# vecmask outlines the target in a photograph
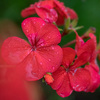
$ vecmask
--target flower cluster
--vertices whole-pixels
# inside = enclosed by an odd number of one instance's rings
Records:
[[[99,87],[100,83],[99,66],[98,66],[96,58],[100,55],[100,47],[96,42],[96,35],[95,37],[93,28],[90,28],[84,35],[80,37],[77,32],[76,30],[82,28],[80,27],[76,27],[78,17],[75,11],[67,7],[65,7],[63,3],[58,1],[59,0],[40,0],[40,1],[30,5],[31,6],[25,9],[21,12],[22,17],[26,17],[28,16],[36,13],[39,17],[30,17],[25,19],[22,23],[22,29],[24,33],[28,39],[29,43],[27,41],[15,36],[7,38],[4,42],[1,50],[3,59],[9,64],[12,65],[17,66],[20,71],[22,71],[23,75],[27,81],[35,81],[44,78],[48,85],[49,85],[53,88],[52,89],[56,90],[57,94],[62,97],[66,97],[68,96],[74,91],[81,92],[79,91],[89,92],[93,92]],[[61,41],[62,37],[72,32],[73,30],[76,36],[76,39],[65,45],[61,47],[58,45]],[[58,26],[60,25],[64,25],[64,29],[62,33],[61,35]],[[72,48],[68,46],[75,42],[75,48]],[[84,40],[85,38],[89,38],[88,39],[85,43]]]

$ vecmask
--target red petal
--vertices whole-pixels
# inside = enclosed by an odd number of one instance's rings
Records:
[[[78,56],[74,63],[73,66],[70,67],[73,68],[79,67],[85,64],[89,61],[90,57],[90,54],[87,52],[82,53],[79,57]]]
[[[77,53],[78,56],[84,52],[88,52],[90,55],[90,57],[95,50],[95,45],[93,39],[89,39],[85,44],[84,42],[84,45],[80,47],[80,48]]]
[[[94,50],[91,56],[90,63],[95,63],[96,58],[98,53],[96,50],[97,43],[96,40],[96,36],[94,34],[90,33],[89,35],[93,41],[94,43],[93,42]]]
[[[42,1],[38,2],[38,5],[37,6],[45,7],[52,8],[54,7],[53,2],[55,0],[44,0],[46,1]]]
[[[91,82],[87,89],[86,88],[85,92],[93,92],[98,88],[100,84],[99,80],[100,78],[99,77],[99,73],[94,69],[92,65],[88,65],[84,67],[90,72],[91,76]]]
[[[96,36],[92,33],[89,34],[90,38],[94,41],[95,49],[97,44],[96,40]]]
[[[31,51],[31,46],[24,40],[20,38],[16,37],[9,37],[9,38],[5,40],[2,46],[2,56],[7,63],[10,64],[17,64],[21,62],[22,60],[23,62],[23,60]]]
[[[76,41],[75,50],[76,52],[80,49],[79,48],[83,46],[84,42],[82,38],[76,33]]]
[[[72,88],[76,91],[83,91],[87,88],[90,83],[90,77],[91,79],[89,71],[83,68],[79,68],[77,69],[73,70],[75,71],[70,71],[69,74],[70,81]]]
[[[38,7],[38,5],[35,9],[37,14],[39,15],[37,16],[40,16],[44,21],[52,23],[52,22],[56,22],[56,21],[58,17],[57,13],[54,9],[50,9],[47,7]]]
[[[51,24],[46,24],[41,18],[37,18],[31,17],[33,18],[28,18],[24,20],[22,24],[22,28],[27,37],[29,37],[31,34],[35,36],[36,40],[34,40],[38,43],[35,45],[40,46],[49,46],[53,44],[57,44],[60,43],[61,39],[61,35],[59,31],[55,25]],[[32,39],[32,36],[31,37]]]
[[[64,25],[64,21],[65,17],[63,10],[65,9],[65,7],[63,3],[56,0],[54,0],[54,5],[56,10],[58,14],[58,18],[56,22],[58,26],[59,25]]]
[[[66,71],[64,74],[64,79],[62,84],[60,88],[57,90],[56,91],[58,95],[64,98],[64,97],[68,97],[72,92],[73,91],[70,85],[68,74]]]
[[[64,16],[63,16],[59,14],[58,13],[58,18],[56,22],[57,25],[64,25]]]
[[[67,67],[69,67],[69,66],[73,61],[75,57],[75,53],[74,49],[73,49],[69,47],[65,48],[61,48],[63,49],[63,59],[62,64]]]
[[[38,80],[42,78],[47,72],[53,72],[60,66],[62,59],[62,50],[59,46],[55,45],[56,46],[46,47],[38,48],[37,50],[30,53],[19,66],[23,66],[26,71],[27,80],[32,81]]]
[[[62,59],[63,56],[61,47],[57,45],[53,45],[49,47],[42,47],[37,49],[37,51],[40,57],[39,59],[41,59],[41,63],[43,64],[43,70],[47,72],[52,72],[56,71],[59,66],[61,65]]]
[[[78,17],[74,10],[71,9],[67,7],[68,8],[65,7],[63,3],[56,0],[54,0],[55,8],[59,14],[67,18],[70,17],[70,19],[77,19]]]
[[[31,34],[33,34],[37,35],[38,31],[41,30],[42,27],[46,24],[41,18],[32,17],[25,19],[22,23],[22,27],[23,31],[25,34],[27,36]]]
[[[59,31],[55,25],[51,24],[47,24],[45,25],[44,25],[38,33],[37,38],[37,40],[39,40],[37,44],[39,46],[49,46],[53,44],[57,44],[60,43],[61,39],[61,35]]]
[[[99,73],[99,67],[95,58],[95,63],[93,62],[94,63],[90,63],[95,71],[98,73]]]
[[[22,17],[26,17],[36,13],[35,11],[35,7],[32,3],[32,5],[29,5],[31,6],[27,8],[23,10],[22,9],[21,15]]]
[[[64,80],[64,73],[66,73],[65,69],[63,68],[65,67],[60,67],[53,73],[52,74],[52,75],[54,79],[53,83],[51,84],[50,84],[53,89],[56,90],[60,88]]]
[[[66,7],[65,7],[63,2],[59,2],[58,0],[54,0],[54,4],[55,8],[59,14],[65,17],[67,15],[66,11]],[[66,14],[66,15],[65,16],[65,14]],[[68,19],[68,16],[67,17]]]
[[[20,70],[23,72],[25,72],[25,79],[29,81],[35,81],[40,79],[46,74],[43,69],[42,66],[41,60],[40,59],[39,54],[38,54],[35,52],[31,52],[18,66],[19,68],[23,68]]]
[[[89,62],[91,63],[95,63],[96,58],[97,56],[97,54],[96,50],[91,54],[91,58]]]
[[[68,13],[67,16],[67,18],[69,14],[70,19],[77,19],[78,17],[75,11],[74,10],[67,7],[66,9],[66,13]]]

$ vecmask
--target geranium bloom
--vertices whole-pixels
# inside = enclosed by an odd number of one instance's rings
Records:
[[[65,7],[63,3],[58,1],[59,0],[53,0],[54,2],[54,7],[56,10],[58,14],[58,18],[56,22],[58,26],[59,25],[63,25],[65,21],[64,22],[65,18],[68,19],[68,18],[73,19],[78,19],[78,17],[74,10],[71,9],[67,7]]]
[[[64,24],[64,20],[65,18],[76,19],[78,18],[77,15],[74,10],[71,9],[67,7],[65,7],[63,3],[58,1],[59,0],[43,0],[45,1],[41,1],[34,4],[30,5],[31,6],[27,8],[21,12],[22,17],[26,17],[33,14],[37,13],[42,19],[48,22],[56,22],[58,26],[59,25],[63,25]]]
[[[76,59],[74,63],[72,62],[74,61],[73,60],[75,59],[75,54],[76,56],[74,49],[73,49],[69,47],[65,48],[61,48],[63,49],[63,57],[62,66],[58,68],[58,70],[53,73],[52,72],[53,79],[54,77],[54,82],[51,84],[50,84],[53,89],[56,90],[57,94],[62,97],[66,97],[70,95],[71,94],[73,90],[78,91],[83,91],[87,88],[90,83],[90,74],[88,70],[84,68],[80,68],[80,66],[84,65],[87,61],[89,59],[83,59],[88,56],[87,55],[87,54],[84,53],[82,54],[77,58]],[[71,64],[73,63],[74,64],[72,66]]]
[[[38,80],[44,76],[47,72],[53,72],[60,66],[62,59],[62,49],[57,45],[61,40],[61,36],[59,31],[56,26],[52,24],[48,24],[40,18],[33,17],[25,19],[22,23],[22,28],[24,32],[30,43],[29,45],[25,40],[24,40],[20,38],[16,37],[10,37],[4,41],[3,45],[2,46],[2,55],[5,61],[9,64],[11,64],[16,65],[24,71],[25,71],[26,76],[27,80]]]
[[[89,39],[85,44],[81,37],[78,36],[78,34],[76,34],[76,51],[78,56],[80,56],[84,51],[84,53],[87,52],[88,54],[89,61],[88,59],[88,61],[89,65],[86,65],[85,68],[90,72],[92,79],[91,77],[91,82],[89,86],[85,91],[86,92],[94,92],[97,87],[98,89],[99,83],[99,68],[96,62],[97,53],[96,49],[97,43],[96,42],[96,38],[91,32],[89,35],[91,39]]]
[[[34,4],[31,4],[30,7],[27,8],[21,12],[22,17],[26,17],[33,14],[37,13],[39,17],[40,16],[44,21],[48,22],[53,23],[51,22],[56,22],[56,21],[58,17],[57,13],[53,8],[53,4],[52,0],[49,0],[45,1],[41,1]]]

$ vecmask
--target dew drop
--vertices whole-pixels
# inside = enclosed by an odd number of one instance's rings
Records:
[[[29,32],[27,29],[26,32]]]
[[[41,45],[42,46],[44,46],[43,42]]]
[[[75,68],[74,73],[76,73],[77,69],[76,70]]]
[[[77,85],[76,88],[80,86],[78,85]]]
[[[51,59],[48,60],[51,61]]]
[[[44,19],[45,22],[49,22],[49,19],[45,18],[47,19]]]
[[[50,12],[54,11],[52,10],[54,9],[50,9]]]
[[[66,12],[69,10],[65,9],[65,13]]]
[[[43,23],[42,25],[44,26],[46,24]]]
[[[38,8],[40,8],[39,4],[37,7]]]
[[[40,65],[42,65],[42,62],[40,62]]]
[[[59,95],[62,97],[64,97],[64,94],[62,93]]]
[[[55,68],[56,67],[53,67],[53,71]]]
[[[56,48],[52,47],[52,51],[53,50]]]
[[[26,23],[22,24],[25,25],[25,24]]]

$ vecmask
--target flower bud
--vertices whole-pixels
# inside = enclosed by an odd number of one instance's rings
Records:
[[[44,78],[47,83],[48,84],[54,83],[53,82],[54,80],[51,74],[52,73],[47,73],[44,77]]]

